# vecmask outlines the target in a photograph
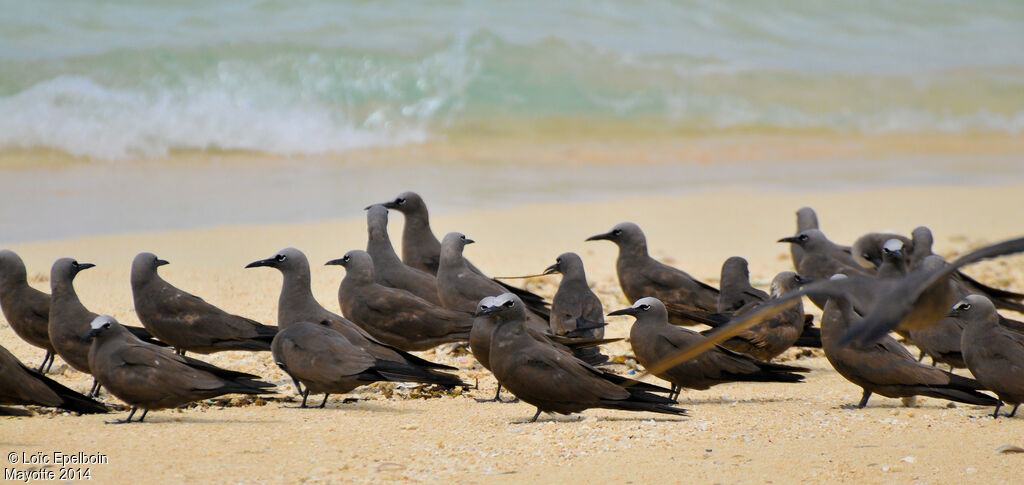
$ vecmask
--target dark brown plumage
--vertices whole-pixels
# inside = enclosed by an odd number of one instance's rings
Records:
[[[873,392],[892,398],[900,398],[920,395],[978,405],[995,405],[997,400],[978,391],[985,388],[977,381],[922,364],[916,361],[906,348],[887,335],[867,343],[854,342],[843,343],[842,338],[858,319],[852,305],[843,297],[828,298],[821,325],[824,351],[829,362],[843,377],[863,389],[863,396],[857,407],[865,407]]]
[[[554,264],[545,269],[544,274],[560,273],[562,277],[552,301],[550,320],[550,330],[554,335],[598,339],[604,338],[605,321],[603,307],[597,295],[590,289],[582,260],[576,253],[568,252],[559,256]],[[595,346],[575,350],[574,355],[592,365],[597,365],[607,362],[608,358]]]
[[[500,319],[492,337],[489,359],[491,369],[499,383],[523,401],[536,406],[537,412],[531,421],[535,421],[541,412],[567,414],[579,412],[591,408],[604,408],[634,411],[644,411],[685,416],[686,410],[674,406],[675,402],[670,399],[652,394],[649,389],[667,390],[600,371],[559,348],[537,340],[525,326],[526,312],[520,299],[509,293],[497,296],[494,305],[484,310],[484,314],[506,313],[506,317]]]
[[[327,310],[316,301],[312,294],[308,259],[302,252],[294,248],[285,248],[270,258],[253,262],[245,267],[271,267],[280,271],[284,277],[278,304],[278,324],[280,331],[275,340],[281,342],[286,338],[281,336],[289,326],[302,322],[328,327],[339,334],[349,343],[367,354],[377,361],[384,361],[397,368],[406,369],[406,381],[451,386],[465,385],[455,376],[439,370],[454,370],[453,367],[429,362],[378,340],[354,323]],[[290,369],[299,369],[308,364],[289,363],[288,359],[279,360],[274,356],[277,362],[297,383],[304,378]],[[309,353],[303,358],[310,359],[311,365],[322,357],[315,353]]]
[[[375,278],[381,285],[404,290],[432,303],[437,305],[441,304],[438,294],[436,278],[433,274],[408,266],[400,260],[392,245],[387,231],[388,217],[388,209],[381,205],[371,205],[367,209],[368,240],[366,251],[373,259],[373,266]]]
[[[1014,406],[1008,417],[1014,416],[1019,406],[1024,400],[1024,323],[1008,319],[1000,315],[992,302],[982,295],[970,295],[955,305],[949,315],[965,323],[962,344],[964,359],[971,372],[982,385],[993,392],[1000,398],[1001,402],[995,404],[994,417],[998,417],[998,411],[1003,403]]]
[[[326,265],[339,265],[345,268],[346,274],[340,286],[338,296],[343,315],[382,342],[407,351],[422,351],[447,343],[468,341],[474,318],[470,313],[450,310],[403,290],[382,285],[376,282],[374,262],[369,254],[363,251],[355,250],[347,253],[341,258],[327,262]]]
[[[796,267],[797,273],[804,277],[815,279],[827,279],[835,274],[870,276],[874,273],[862,267],[851,259],[847,253],[837,250],[837,245],[830,241],[820,230],[810,229],[801,232],[795,236],[780,239],[779,242],[789,243],[801,247],[804,253]],[[813,294],[808,296],[817,307],[823,308],[826,298]]]
[[[0,404],[33,405],[59,408],[83,414],[104,413],[109,412],[103,404],[70,389],[36,371],[25,366],[12,354],[0,345]]]
[[[82,263],[70,258],[60,258],[52,266],[50,279],[52,296],[48,324],[48,331],[52,343],[59,356],[73,368],[84,373],[91,374],[89,363],[89,355],[91,344],[85,335],[90,331],[90,324],[98,315],[90,311],[82,304],[75,291],[73,282],[78,273],[95,265],[88,263]],[[143,328],[124,326],[125,330],[149,343],[164,345],[152,340],[152,335]],[[94,378],[94,383],[90,395],[98,395],[100,388],[99,380]]]
[[[200,298],[175,287],[159,276],[158,267],[169,263],[150,253],[143,252],[134,257],[131,270],[131,286],[136,313],[145,328],[162,341],[176,348],[181,356],[187,351],[205,354],[227,350],[248,351],[269,351],[271,342],[277,331],[276,327],[268,326],[247,318],[230,314],[208,303]]]
[[[115,396],[133,407],[124,423],[130,423],[137,409],[143,409],[143,414],[137,421],[142,423],[148,411],[177,407],[193,401],[210,398],[226,394],[270,394],[274,385],[257,380],[259,376],[223,369],[202,361],[175,354],[172,350],[143,342],[133,335],[110,316],[104,315],[95,318],[90,324],[91,330],[85,336],[92,341],[89,356],[89,365],[99,383]]]
[[[685,272],[662,263],[649,256],[645,236],[639,226],[629,221],[617,225],[609,232],[589,237],[586,241],[607,240],[614,242],[619,249],[616,267],[619,282],[625,296],[631,301],[650,296],[660,299],[669,310],[669,321],[678,325],[693,325],[697,323],[674,311],[675,307],[690,307],[713,313],[717,309],[719,290],[694,278]]]
[[[11,250],[0,250],[0,308],[9,325],[16,334],[30,344],[46,351],[44,358],[38,369],[39,372],[48,372],[53,363],[56,353],[49,338],[48,325],[51,296],[28,285],[26,268],[20,257]]]
[[[448,309],[467,312],[474,312],[478,302],[485,297],[497,295],[508,292],[506,288],[474,270],[463,256],[465,245],[475,242],[462,234],[453,232],[446,235],[442,243],[441,261],[437,275],[438,291],[443,306]],[[542,305],[527,303],[527,312],[528,324],[536,330],[545,331],[548,327],[549,309]]]
[[[672,325],[668,321],[668,312],[657,298],[647,297],[637,300],[632,307],[615,311],[608,315],[629,315],[637,318],[630,331],[630,343],[639,363],[648,369],[653,369],[651,374],[671,382],[677,398],[682,388],[703,390],[715,385],[730,382],[800,382],[805,378],[798,372],[808,372],[808,369],[764,362],[745,354],[737,353],[722,347],[715,347],[690,360],[665,368],[662,362],[676,353],[705,339],[701,334],[688,329]]]

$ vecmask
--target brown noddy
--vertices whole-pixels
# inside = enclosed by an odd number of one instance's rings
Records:
[[[1024,294],[1014,292],[985,285],[962,271],[957,271],[954,275],[954,284],[964,297],[968,294],[980,294],[988,297],[997,308],[1006,309],[1024,313],[1024,305],[1020,302],[1024,298]],[[908,261],[911,268],[918,268],[926,258],[934,254],[932,250],[933,242],[933,236],[931,230],[925,226],[919,226],[912,231],[913,248]]]
[[[849,300],[841,296],[832,296],[827,301],[821,322],[823,346],[827,359],[841,376],[863,389],[862,399],[856,407],[864,408],[873,392],[892,398],[902,398],[920,395],[978,405],[995,405],[998,400],[977,391],[985,389],[983,385],[974,380],[919,363],[903,345],[887,335],[867,343],[855,342],[843,343],[842,339],[859,318]],[[843,278],[842,274],[833,278]]]
[[[508,290],[489,278],[473,270],[463,255],[464,246],[475,242],[461,233],[454,232],[446,234],[442,242],[441,258],[437,276],[438,292],[443,306],[449,309],[467,312],[473,312],[481,299],[488,296],[495,296],[508,292]],[[537,330],[544,331],[549,327],[548,319],[549,310],[543,306],[529,304],[527,311],[528,324]]]
[[[1024,251],[1024,238],[1017,238],[976,249],[948,264],[935,255],[928,257],[923,266],[901,278],[885,281],[887,298],[876,300],[858,311],[865,317],[846,333],[840,343],[844,345],[856,341],[863,344],[874,341],[895,329],[914,330],[927,327],[942,319],[948,310],[940,310],[942,304],[946,303],[955,294],[949,284],[951,275],[960,268],[977,261],[1013,254]],[[762,305],[757,310],[735,319],[708,335],[708,340],[684,350],[667,360],[664,365],[668,366],[688,360],[734,336],[784,311],[803,296],[813,294],[826,298],[835,297],[855,299],[856,290],[861,287],[880,284],[877,279],[860,276],[856,276],[836,281],[820,281],[812,283],[799,290]]]
[[[566,252],[557,257],[556,262],[544,270],[543,274],[561,273],[562,278],[552,300],[550,330],[554,335],[596,339],[603,339],[605,322],[603,307],[600,300],[588,284],[583,263],[579,255],[573,252]],[[598,365],[608,361],[608,359],[597,346],[578,349],[574,352],[577,357],[592,365]]]
[[[405,216],[405,221],[402,238],[402,261],[408,266],[436,275],[440,264],[441,243],[433,233],[429,221],[429,215],[425,203],[419,195],[413,192],[404,192],[391,201],[380,204],[389,209],[397,210]],[[522,288],[519,288],[495,279],[494,281],[507,291],[516,294],[530,307],[545,308],[547,303],[542,297]],[[485,274],[467,260],[467,266],[473,271],[483,276]],[[546,314],[546,310],[538,313],[542,316]],[[376,257],[371,251],[371,256]]]
[[[820,230],[818,219],[814,209],[807,207],[803,207],[797,211],[796,231],[794,235],[799,235],[801,232],[812,229]],[[839,260],[847,264],[855,265],[854,260],[851,254],[851,247],[835,244],[830,242],[828,252],[831,257]],[[800,245],[792,245],[790,249],[795,268],[799,268],[800,263],[806,251]]]
[[[48,330],[51,341],[59,356],[73,368],[83,373],[92,374],[89,365],[89,353],[91,344],[86,337],[91,323],[98,315],[88,310],[82,303],[76,293],[73,282],[78,273],[95,265],[88,263],[81,263],[71,258],[60,258],[52,265],[50,279],[52,296],[48,324]],[[152,335],[143,328],[125,326],[126,331],[152,344],[160,344],[152,339]],[[89,395],[95,396],[99,394],[100,382],[94,377],[94,383]]]
[[[436,278],[433,274],[408,266],[400,260],[391,243],[387,230],[388,218],[388,209],[382,205],[372,205],[367,208],[368,239],[366,251],[373,259],[373,268],[376,280],[382,285],[403,290],[413,294],[436,305],[441,305],[438,295]]]
[[[607,240],[616,244],[619,249],[616,266],[620,287],[627,298],[632,301],[649,296],[655,297],[662,301],[669,310],[669,322],[678,325],[693,325],[697,323],[677,313],[674,308],[695,308],[712,313],[717,309],[719,290],[694,278],[685,272],[660,262],[649,256],[645,235],[638,225],[630,222],[625,222],[617,225],[609,232],[589,237],[586,241]]]
[[[107,413],[107,408],[101,403],[68,388],[38,372],[25,366],[5,348],[0,345],[0,404],[33,405],[59,408],[82,414]],[[0,408],[0,415],[12,411],[7,408]],[[13,411],[18,415],[27,415],[29,414]]]
[[[1008,319],[1000,315],[991,301],[983,295],[969,295],[954,306],[949,315],[966,323],[962,338],[963,355],[968,368],[979,382],[998,396],[1002,402],[996,403],[993,417],[998,417],[998,412],[1003,403],[1013,405],[1013,410],[1006,416],[1013,417],[1024,398],[1024,323]]]
[[[804,254],[796,268],[798,274],[811,279],[826,279],[836,274],[858,275],[869,276],[874,273],[862,267],[847,256],[845,260],[837,256],[836,245],[827,238],[824,233],[817,229],[808,229],[794,236],[782,238],[777,241],[799,246],[803,249]],[[826,298],[813,294],[808,296],[817,307],[823,308]]]
[[[14,333],[30,344],[46,351],[43,361],[37,370],[43,373],[48,372],[57,353],[49,339],[48,324],[51,296],[28,285],[26,268],[20,257],[11,250],[0,250],[0,309]]]
[[[112,394],[131,406],[132,410],[126,419],[116,423],[130,423],[137,409],[143,409],[143,413],[137,422],[142,422],[150,410],[159,410],[180,406],[196,400],[207,399],[226,394],[245,394],[250,395],[271,394],[275,385],[258,380],[255,375],[223,369],[203,361],[175,354],[171,349],[146,343],[136,337],[111,316],[101,314],[90,323],[90,330],[84,337],[92,341],[89,354],[89,364],[96,379]]]
[[[247,318],[227,313],[200,298],[175,287],[159,276],[158,268],[169,263],[148,252],[142,252],[134,258],[131,268],[131,285],[136,313],[144,327],[159,339],[175,348],[181,356],[188,351],[206,354],[222,351],[269,351],[271,342],[277,331],[276,327],[268,326]]]
[[[768,361],[793,346],[815,348],[821,348],[820,329],[813,327],[813,316],[804,314],[802,302],[796,299],[795,304],[778,314],[724,341],[720,345],[730,350],[750,355],[760,360]],[[788,271],[777,274],[771,284],[771,292],[768,300],[747,305],[735,312],[724,312],[713,314],[695,314],[691,317],[714,328],[700,333],[707,335],[714,333],[718,327],[729,325],[730,321],[756,311],[762,304],[781,298],[799,289],[809,282],[794,272]]]
[[[669,390],[601,371],[574,357],[570,353],[537,339],[526,325],[526,310],[521,300],[510,292],[496,296],[493,305],[480,311],[477,315],[500,315],[492,337],[489,358],[491,369],[500,384],[520,399],[536,407],[538,411],[529,422],[535,422],[541,412],[567,414],[576,413],[591,408],[603,408],[633,411],[644,411],[675,415],[686,415],[686,410],[675,406],[676,401],[647,391],[653,388],[663,392]]]
[[[369,253],[354,249],[338,259],[328,261],[326,265],[339,265],[345,268],[346,274],[340,285],[338,296],[343,315],[382,342],[407,351],[422,351],[447,343],[468,341],[473,323],[472,314],[447,309],[404,290],[385,286],[375,280],[375,264]]]
[[[273,257],[248,264],[245,268],[270,267],[279,270],[283,277],[282,289],[278,301],[278,326],[280,330],[277,339],[292,324],[303,322],[309,323],[314,322],[322,326],[326,326],[342,335],[348,342],[362,350],[377,360],[387,361],[404,368],[415,369],[416,374],[407,380],[431,384],[437,383],[450,387],[464,385],[456,376],[438,371],[441,370],[456,370],[452,367],[430,362],[393,346],[381,342],[357,325],[341,316],[327,310],[316,301],[312,294],[309,261],[302,252],[294,248],[287,248],[276,253]],[[284,370],[296,381],[296,389],[302,389],[298,384],[302,377],[285,368]],[[316,355],[310,354],[308,358],[315,359]],[[278,361],[288,366],[288,362]]]
[[[741,257],[735,256],[727,259],[722,265],[718,301],[716,311],[720,313],[725,312],[736,312],[749,305],[760,303],[769,298],[769,294],[750,285],[750,274],[747,260]]]
[[[858,238],[851,247],[851,253],[856,261],[860,266],[869,270],[881,266],[883,262],[883,246],[889,241],[893,239],[899,240],[902,244],[905,252],[909,254],[913,254],[913,241],[910,239],[901,235],[887,232],[875,232],[866,234]]]
[[[668,323],[668,311],[658,298],[646,297],[638,300],[630,307],[609,313],[609,315],[628,315],[637,318],[630,331],[630,342],[639,363],[648,369],[659,369],[652,374],[671,383],[676,399],[683,388],[704,390],[718,384],[733,382],[801,382],[804,378],[799,372],[809,372],[809,369],[765,362],[744,354],[732,351],[722,347],[715,347],[688,361],[665,368],[661,365],[666,358],[705,339],[700,333]]]

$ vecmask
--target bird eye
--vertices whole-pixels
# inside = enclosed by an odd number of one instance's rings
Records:
[[[350,261],[350,257],[349,255],[345,255],[342,259],[343,262],[348,262]]]
[[[279,262],[281,262],[286,260],[286,256],[283,254],[277,254],[274,259]]]
[[[397,198],[396,201],[397,204],[402,205],[406,203],[406,199],[404,198]]]
[[[76,261],[72,261],[71,264],[74,268],[75,267],[79,266],[79,263]]]
[[[463,235],[459,238],[464,241],[465,239],[466,241],[466,236],[464,235]]]
[[[103,324],[102,327],[103,328],[105,329],[110,328],[110,323],[108,322]]]
[[[802,234],[798,236],[798,239],[801,241],[807,241],[809,238],[806,234]]]
[[[622,230],[620,229],[615,229],[611,232],[613,232],[613,235],[618,236],[622,234]]]
[[[971,307],[971,305],[967,303],[961,303],[957,308],[957,310],[962,311],[968,311]]]
[[[800,281],[801,283],[804,279],[799,275],[794,275],[794,281],[799,283]]]
[[[503,306],[511,308],[512,307],[514,303],[512,300],[507,300],[503,305]]]
[[[650,309],[650,305],[646,304],[644,304],[639,307],[639,309],[642,311],[647,311]]]

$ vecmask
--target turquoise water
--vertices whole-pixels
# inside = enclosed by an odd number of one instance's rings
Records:
[[[0,121],[0,149],[45,148],[102,160],[165,156],[173,150],[245,150],[283,155],[333,153],[359,148],[408,144],[461,133],[499,133],[550,120],[587,126],[634,124],[648,130],[715,132],[734,130],[804,131],[850,133],[1021,133],[1024,129],[1024,1],[792,1],[502,2],[487,0],[468,2],[201,1],[91,2],[0,0]]]

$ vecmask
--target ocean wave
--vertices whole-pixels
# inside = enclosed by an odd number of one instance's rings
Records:
[[[288,155],[307,155],[418,143],[451,133],[490,133],[527,128],[539,120],[560,120],[586,128],[629,124],[661,131],[770,130],[805,130],[850,133],[1024,133],[1024,66],[995,64],[905,72],[864,67],[845,72],[782,63],[764,63],[748,55],[717,56],[709,51],[666,52],[597,42],[582,34],[528,38],[500,28],[480,28],[399,47],[365,37],[361,46],[282,42],[230,41],[193,46],[159,44],[131,48],[0,59],[0,148],[53,148],[79,157],[107,160],[162,157],[174,150],[239,150]],[[766,44],[776,54],[779,45]]]

